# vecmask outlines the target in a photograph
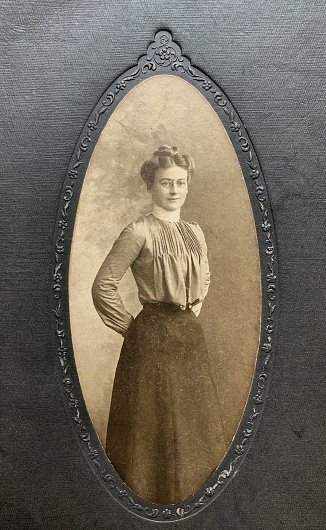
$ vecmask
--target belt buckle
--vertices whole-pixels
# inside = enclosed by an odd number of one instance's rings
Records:
[[[199,303],[199,298],[197,298],[194,302],[190,303],[188,303],[185,305],[179,305],[179,309],[183,311],[187,309],[188,307],[188,309],[192,309],[193,307],[194,306]]]

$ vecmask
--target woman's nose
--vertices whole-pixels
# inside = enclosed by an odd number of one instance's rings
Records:
[[[171,182],[170,187],[170,193],[171,193],[175,194],[177,191],[177,183],[175,182]]]

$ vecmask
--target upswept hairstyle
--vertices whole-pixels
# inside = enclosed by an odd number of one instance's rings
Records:
[[[191,157],[188,155],[180,153],[178,148],[165,145],[161,145],[157,151],[155,151],[151,159],[144,162],[141,168],[141,176],[147,185],[147,189],[151,189],[153,184],[154,184],[156,171],[160,168],[167,168],[177,166],[184,168],[187,172],[187,181],[189,183],[194,173],[194,163]]]

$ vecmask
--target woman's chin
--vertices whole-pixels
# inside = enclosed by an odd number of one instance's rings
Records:
[[[165,210],[170,211],[176,211],[180,209],[180,206],[178,205],[170,205],[166,207],[164,207]]]
[[[165,209],[166,210],[171,211],[175,211],[181,208],[181,202],[178,198],[178,200],[171,200],[163,205],[161,207]]]
[[[170,200],[172,199],[168,200],[155,202],[157,201],[153,200],[154,205],[160,208],[171,212],[176,211],[180,209],[184,202],[185,201],[183,201],[179,199]]]

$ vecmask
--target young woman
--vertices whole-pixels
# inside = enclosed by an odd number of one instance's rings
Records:
[[[117,239],[96,276],[92,292],[95,307],[105,324],[123,335],[124,340],[115,376],[107,433],[107,454],[114,467],[124,482],[143,499],[159,504],[173,504],[185,500],[200,489],[220,462],[227,449],[224,438],[216,386],[212,378],[210,363],[201,326],[197,318],[208,289],[210,279],[205,238],[197,223],[180,220],[180,210],[187,196],[189,183],[194,171],[193,160],[187,155],[181,154],[177,147],[161,146],[141,168],[141,174],[155,206],[150,214],[128,225]],[[125,308],[118,292],[119,282],[130,266],[135,279],[143,309],[135,319]]]

